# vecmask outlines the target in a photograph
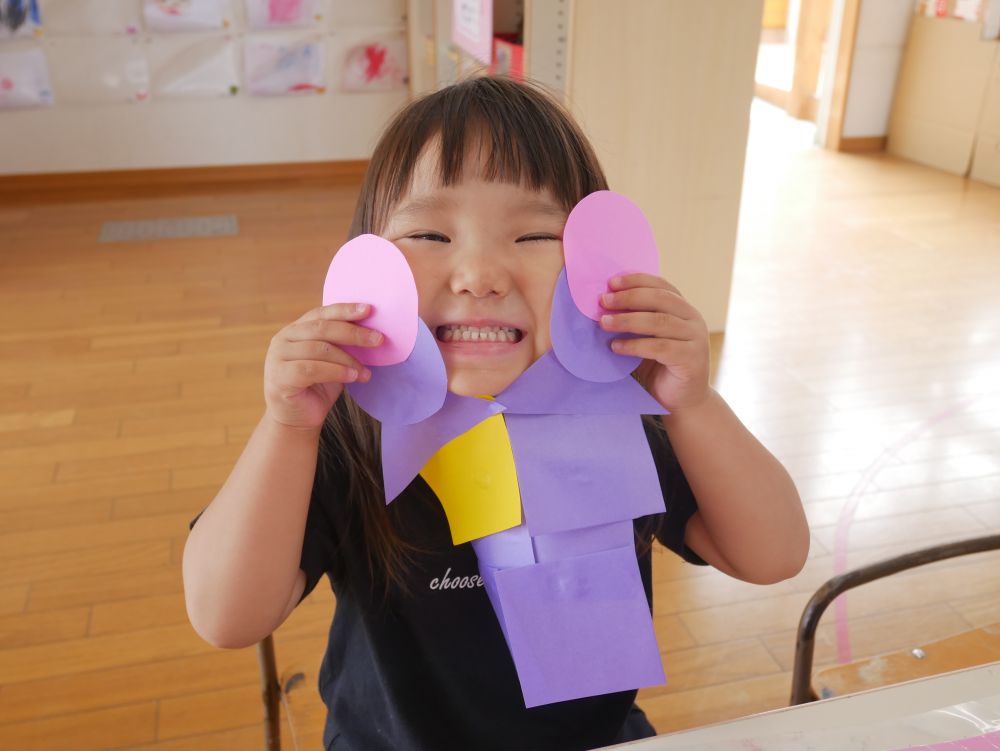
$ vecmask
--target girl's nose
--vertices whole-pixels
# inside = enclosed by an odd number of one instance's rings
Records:
[[[502,297],[508,294],[511,285],[510,276],[506,269],[485,253],[468,254],[460,259],[453,271],[451,283],[452,292],[457,295],[469,294],[476,298],[483,298],[495,296]]]

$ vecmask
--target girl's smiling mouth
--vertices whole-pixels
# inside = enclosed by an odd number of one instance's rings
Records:
[[[465,323],[448,323],[437,326],[435,330],[436,336],[439,342],[456,345],[509,344],[517,344],[523,339],[524,333],[522,329],[503,322],[483,321],[476,321]]]

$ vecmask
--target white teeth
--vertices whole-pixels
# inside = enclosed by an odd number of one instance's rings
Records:
[[[439,338],[444,342],[455,341],[483,341],[516,343],[520,337],[520,330],[512,327],[490,326],[477,327],[473,326],[452,324],[439,327]]]

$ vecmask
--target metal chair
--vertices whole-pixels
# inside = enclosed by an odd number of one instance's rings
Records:
[[[954,557],[1000,549],[1000,533],[956,542],[933,546],[901,555],[849,571],[828,580],[816,591],[803,610],[797,632],[790,701],[791,705],[806,703],[820,699],[812,685],[812,667],[817,626],[823,613],[836,597],[853,588],[912,568]],[[948,669],[958,669],[968,665],[956,665]],[[1000,645],[1000,630],[995,637]]]

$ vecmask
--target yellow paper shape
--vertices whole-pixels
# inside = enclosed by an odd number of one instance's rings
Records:
[[[521,523],[521,504],[513,455],[507,430],[502,415],[498,414],[485,420],[440,448],[421,470],[420,474],[437,495],[445,511],[454,544],[459,544],[517,526]]]

